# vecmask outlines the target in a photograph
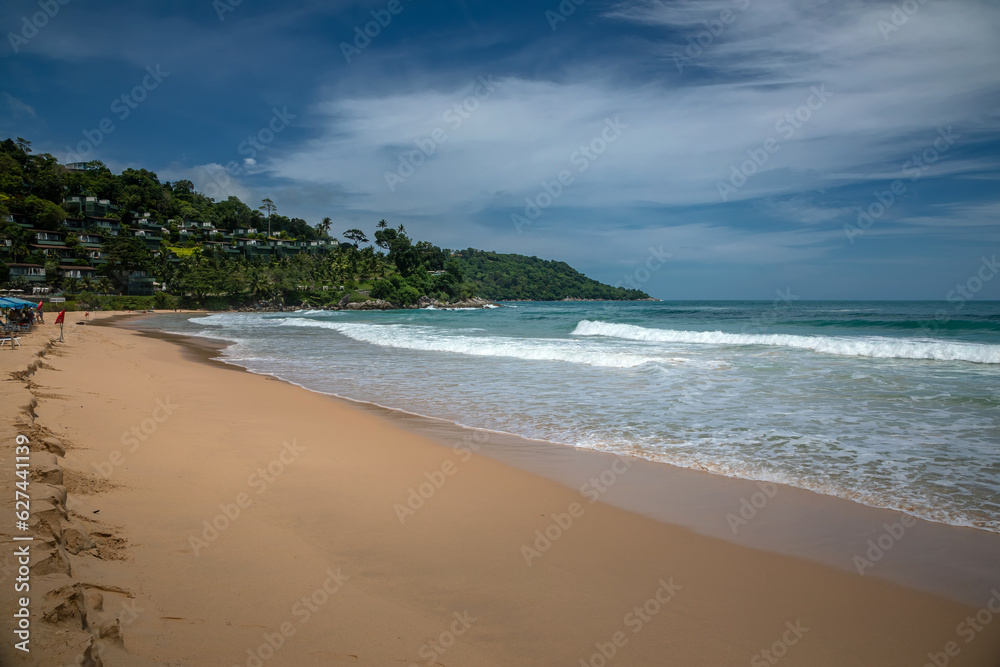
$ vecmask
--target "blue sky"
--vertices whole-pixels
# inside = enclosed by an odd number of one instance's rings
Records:
[[[775,299],[778,291],[805,299],[944,299],[957,284],[966,284],[1000,248],[1000,9],[994,0],[880,2],[761,0],[487,2],[478,0],[273,3],[262,0],[177,0],[147,4],[73,0],[7,0],[0,9],[0,136],[22,136],[61,159],[101,159],[115,171],[132,166],[153,169],[163,181],[187,178],[216,198],[235,194],[251,204],[270,196],[282,213],[315,222],[329,214],[336,232],[358,226],[369,230],[381,217],[445,248],[476,247],[560,259],[607,283],[629,281],[661,299]],[[1000,276],[984,282],[975,299],[1000,299]]]

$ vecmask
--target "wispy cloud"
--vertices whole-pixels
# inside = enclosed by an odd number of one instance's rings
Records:
[[[353,227],[388,217],[446,246],[473,245],[563,258],[610,272],[651,245],[672,244],[675,264],[724,258],[726,262],[777,265],[892,251],[877,238],[935,238],[953,221],[953,240],[993,242],[988,219],[1000,197],[991,186],[1000,176],[1000,79],[1000,5],[990,0],[932,0],[900,19],[897,3],[860,0],[640,0],[585,3],[554,33],[536,2],[410,4],[353,63],[346,63],[339,47],[380,3],[302,3],[293,10],[270,3],[243,3],[220,24],[209,4],[183,0],[169,7],[133,5],[85,34],[76,30],[75,2],[17,58],[0,60],[8,95],[26,105],[18,113],[7,98],[8,116],[38,111],[34,126],[54,125],[63,109],[24,72],[62,71],[46,84],[85,105],[99,87],[99,103],[83,115],[99,119],[115,94],[134,85],[135,68],[160,61],[172,73],[170,94],[153,99],[100,149],[108,163],[157,164],[164,179],[187,178],[221,196],[281,199],[282,212],[316,221],[326,215]],[[960,137],[867,233],[863,246],[846,244],[842,227],[893,180],[949,126]],[[213,181],[214,164],[240,163],[239,142],[262,127],[274,105],[287,105],[296,122],[222,187]],[[565,170],[574,178],[521,235],[510,220]],[[428,146],[412,173],[391,185],[386,179],[421,146]],[[493,93],[455,115],[475,93],[480,75],[501,83]],[[613,144],[597,141],[608,119],[627,126]],[[88,119],[74,119],[57,146],[78,142]],[[602,150],[580,170],[573,157],[590,144]],[[732,180],[735,168],[746,180],[723,198],[718,185]]]
[[[598,130],[605,117],[619,116],[631,126],[619,145],[608,151],[565,201],[574,205],[620,206],[638,202],[680,206],[716,200],[715,182],[727,178],[730,166],[746,159],[745,153],[771,137],[782,139],[774,125],[805,103],[812,85],[824,85],[834,98],[798,129],[738,198],[793,193],[826,185],[843,185],[868,178],[876,167],[892,174],[912,152],[922,150],[939,127],[951,125],[972,129],[990,112],[1000,89],[994,70],[1000,51],[994,30],[1000,8],[987,3],[930,3],[887,45],[875,24],[886,8],[862,3],[797,3],[785,1],[753,4],[703,61],[723,74],[739,72],[739,81],[721,77],[687,83],[677,90],[651,82],[622,86],[610,79],[580,76],[579,80],[556,82],[513,77],[448,140],[411,181],[390,196],[383,175],[397,166],[398,156],[443,123],[442,114],[469,91],[464,89],[398,90],[372,96],[334,97],[314,107],[318,136],[269,165],[275,177],[337,183],[357,192],[362,200],[396,211],[435,213],[496,205],[505,199],[513,206],[566,164],[572,152]],[[668,27],[676,33],[700,28],[698,22],[734,2],[633,3],[611,11],[610,16]],[[945,168],[950,174],[996,167],[992,160],[952,160]],[[664,55],[663,44],[653,44],[648,56]]]
[[[3,95],[10,113],[14,119],[31,118],[36,118],[37,114],[35,109],[21,100],[4,91]]]

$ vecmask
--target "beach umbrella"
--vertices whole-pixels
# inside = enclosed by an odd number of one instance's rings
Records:
[[[34,308],[35,304],[34,303],[11,297],[6,297],[4,298],[0,298],[0,307],[5,308],[9,308],[19,310],[28,307]]]

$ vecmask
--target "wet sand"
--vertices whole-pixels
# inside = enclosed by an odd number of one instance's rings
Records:
[[[863,576],[881,578],[976,606],[993,587],[1000,583],[1000,535],[975,528],[949,526],[784,485],[735,479],[635,458],[627,476],[601,494],[601,501],[670,524],[685,526],[698,533],[776,553],[806,558]],[[481,440],[478,453],[578,490],[615,462],[616,455],[491,431],[472,430],[451,422],[357,401],[347,401],[350,406],[389,420],[411,432],[449,447],[476,432]],[[180,345],[192,359],[243,372],[243,368],[219,360],[230,343],[222,340],[164,333],[152,322],[141,317],[118,321],[119,325]],[[902,534],[894,525],[901,524],[905,530]]]

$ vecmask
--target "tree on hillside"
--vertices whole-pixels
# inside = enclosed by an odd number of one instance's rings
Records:
[[[118,178],[100,161],[95,160],[87,163],[85,170],[72,170],[65,173],[63,179],[67,194],[76,195],[92,196],[105,199],[114,199],[119,188]]]
[[[193,295],[197,302],[201,303],[208,294],[220,291],[222,279],[224,274],[211,265],[209,260],[192,256],[183,259],[174,284],[174,288],[182,293]]]
[[[329,233],[332,227],[332,221],[330,217],[323,217],[322,222],[318,225],[318,229],[321,231],[323,235],[329,237]]]
[[[429,271],[443,270],[446,262],[448,258],[446,253],[439,248],[428,241],[419,241],[414,246],[422,265]]]
[[[217,214],[217,227],[230,231],[240,228],[254,228],[259,214],[233,195],[225,200],[217,203],[214,207]]]
[[[364,232],[358,229],[350,229],[343,233],[344,238],[353,241],[353,247],[357,249],[360,243],[368,243],[368,239]]]
[[[262,200],[262,205],[257,208],[261,211],[266,212],[268,225],[268,237],[271,237],[271,227],[270,222],[272,213],[276,211],[276,206],[270,198],[266,198]]]
[[[153,271],[153,256],[143,241],[135,237],[121,237],[109,236],[102,242],[108,254],[107,263],[102,268],[122,290],[128,287],[128,273],[135,271]]]
[[[375,244],[380,248],[388,250],[392,241],[397,238],[398,234],[396,230],[389,228],[383,228],[375,230]]]
[[[394,239],[390,242],[388,258],[396,267],[399,272],[402,276],[407,277],[411,275],[421,267],[421,263],[419,254],[416,248],[414,248],[409,237],[402,233],[398,233]]]
[[[4,193],[10,195],[21,195],[23,192],[23,188],[25,180],[25,174],[22,166],[15,156],[3,151],[0,155],[0,193]]]
[[[171,205],[171,192],[160,183],[156,174],[144,168],[138,169],[129,168],[123,171],[121,175],[117,178],[118,186],[117,190],[110,199],[124,212],[136,211],[140,213],[149,212],[166,213]]]
[[[174,196],[179,197],[189,196],[195,191],[195,187],[192,181],[186,179],[182,179],[170,184],[169,182],[164,185],[173,189]]]
[[[22,210],[36,228],[48,230],[55,230],[65,221],[67,214],[63,208],[51,201],[40,198],[32,194],[23,201]]]
[[[46,153],[32,156],[27,169],[27,177],[30,182],[27,192],[52,202],[61,202],[64,194],[65,176],[65,170],[52,155]]]
[[[258,299],[270,295],[271,289],[271,284],[268,276],[265,270],[258,266],[252,266],[247,275],[247,286],[249,291],[252,296]]]
[[[23,262],[29,253],[29,245],[32,241],[32,234],[15,223],[9,222],[5,222],[0,230],[0,235],[12,241],[11,250],[11,255],[14,262],[17,263]]]

